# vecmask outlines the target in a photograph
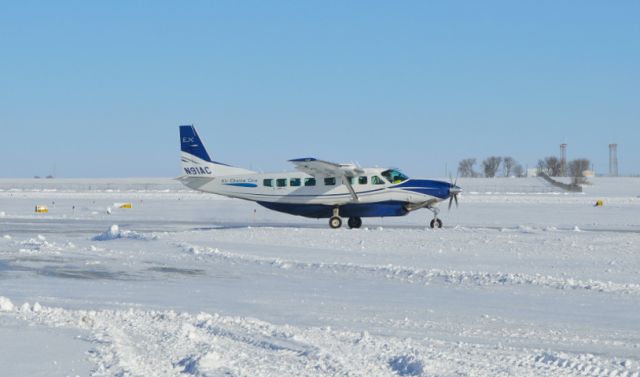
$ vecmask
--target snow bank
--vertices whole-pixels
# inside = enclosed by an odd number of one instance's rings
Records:
[[[174,376],[186,374],[196,376],[249,376],[262,377],[285,376],[390,376],[479,375],[486,376],[504,375],[507,369],[509,375],[526,376],[549,375],[577,375],[638,376],[638,369],[631,361],[591,354],[542,353],[538,350],[476,344],[426,338],[419,342],[410,339],[377,335],[364,332],[337,331],[327,327],[301,327],[289,325],[278,325],[252,318],[205,313],[193,314],[170,311],[118,310],[72,310],[42,306],[37,309],[20,311],[19,316],[24,320],[53,327],[64,327],[88,331],[87,340],[94,344],[90,358],[102,375],[141,375]]]
[[[14,306],[12,302],[7,298],[3,296],[0,296],[0,312],[8,312],[13,311],[15,307]]]
[[[112,224],[108,230],[100,234],[93,237],[92,240],[97,241],[105,241],[119,239],[149,240],[153,240],[157,239],[157,236],[153,234],[142,234],[134,231],[126,230],[121,230],[117,224]]]
[[[31,253],[46,252],[56,254],[58,254],[65,249],[62,246],[52,242],[47,241],[45,237],[41,235],[37,235],[35,238],[31,238],[27,240],[20,241],[18,244],[20,247],[19,251],[25,253]]]
[[[640,295],[640,284],[630,283],[620,283],[591,279],[581,279],[564,276],[554,276],[538,274],[474,271],[463,271],[451,269],[425,269],[393,265],[376,265],[349,263],[304,262],[296,260],[290,260],[257,256],[230,252],[208,247],[202,247],[186,243],[176,244],[186,252],[230,262],[266,266],[284,270],[315,271],[332,274],[343,273],[351,275],[358,274],[364,276],[381,276],[389,279],[411,284],[422,284],[443,283],[451,285],[463,285],[467,284],[480,286],[515,285],[539,286],[563,290],[584,290],[623,294]]]

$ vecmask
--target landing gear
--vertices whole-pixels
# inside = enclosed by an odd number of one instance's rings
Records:
[[[329,224],[332,229],[336,229],[341,227],[342,225],[342,221],[340,217],[339,216],[339,207],[335,207],[334,209],[333,207],[333,216],[329,219]]]
[[[433,212],[434,216],[430,223],[430,227],[433,229],[437,229],[442,228],[443,224],[441,220],[438,218],[439,210],[437,207],[428,207],[426,208]]]
[[[359,217],[350,217],[348,220],[348,224],[349,228],[354,229],[360,228],[362,224],[362,219]]]

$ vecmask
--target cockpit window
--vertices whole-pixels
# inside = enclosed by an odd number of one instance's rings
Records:
[[[391,183],[395,184],[403,182],[409,179],[408,177],[401,172],[392,168],[381,173],[381,175]]]

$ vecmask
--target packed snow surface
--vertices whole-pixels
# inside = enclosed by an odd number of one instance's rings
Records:
[[[307,219],[271,212],[251,203],[186,190],[176,182],[162,179],[72,180],[0,180],[0,375],[5,376],[558,376],[640,376],[640,178],[596,178],[581,194],[567,194],[534,179],[461,180],[460,208],[440,213],[445,229],[429,230],[430,211],[420,211],[401,218],[365,219],[362,230],[329,230],[327,220]],[[50,213],[34,214],[35,205],[47,205]],[[121,208],[113,203],[132,203],[132,208]],[[600,198],[603,208],[592,205]]]

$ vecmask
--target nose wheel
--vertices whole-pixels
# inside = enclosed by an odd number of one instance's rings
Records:
[[[430,223],[430,227],[433,229],[437,229],[442,228],[443,224],[441,220],[438,218],[439,210],[437,207],[428,207],[426,208],[433,212],[434,216]]]
[[[438,218],[433,218],[430,223],[430,227],[433,229],[437,229],[442,228],[443,224],[442,221]]]

